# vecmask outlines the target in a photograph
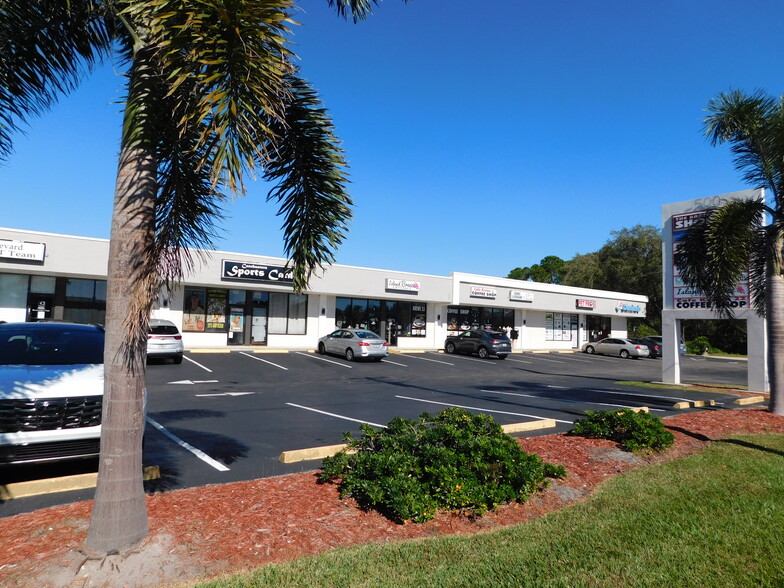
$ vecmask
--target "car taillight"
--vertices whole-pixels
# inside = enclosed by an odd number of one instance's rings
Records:
[[[386,341],[384,341],[383,346],[389,346],[389,343]]]
[[[636,347],[635,345],[635,349],[639,349],[637,350],[641,349],[641,346],[637,345]]]
[[[370,346],[370,343],[368,343],[364,341],[359,341],[358,340],[357,345],[361,347]]]
[[[182,338],[182,336],[180,335],[175,335],[174,338],[176,340],[181,340]]]

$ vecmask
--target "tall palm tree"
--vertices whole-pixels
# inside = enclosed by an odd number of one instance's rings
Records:
[[[346,234],[352,203],[346,192],[345,161],[330,121],[312,88],[300,78],[288,47],[295,5],[292,0],[0,0],[0,160],[11,155],[11,136],[33,115],[41,113],[76,86],[101,61],[115,57],[124,67],[126,95],[111,230],[106,311],[105,394],[98,482],[86,547],[97,554],[127,551],[142,542],[149,529],[141,475],[144,416],[146,337],[150,312],[160,289],[173,286],[195,262],[187,248],[211,249],[226,198],[245,194],[245,177],[260,169],[263,178],[275,184],[267,199],[277,200],[296,291],[303,291],[313,271],[334,259],[334,252]],[[356,21],[367,16],[378,0],[327,0],[340,16]]]
[[[743,173],[743,178],[755,187],[765,188],[765,200],[732,201],[710,211],[691,227],[679,245],[675,260],[685,280],[700,289],[721,316],[732,316],[731,295],[741,276],[748,272],[753,308],[766,318],[768,338],[768,365],[771,391],[769,411],[784,416],[784,365],[781,360],[784,355],[784,98],[775,99],[758,90],[751,96],[737,90],[720,95],[709,102],[705,122],[705,134],[713,145],[730,143],[736,169]]]

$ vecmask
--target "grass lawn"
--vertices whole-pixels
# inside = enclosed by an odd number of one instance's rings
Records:
[[[637,587],[688,586],[703,588],[784,586],[784,435],[757,435],[714,443],[698,455],[661,465],[644,467],[611,479],[585,501],[532,522],[485,533],[340,549],[317,556],[259,568],[253,572],[198,584],[200,588],[291,586],[356,587],[459,587],[463,586],[524,587]]]

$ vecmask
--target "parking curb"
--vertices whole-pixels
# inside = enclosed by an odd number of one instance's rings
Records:
[[[760,402],[764,402],[765,398],[764,396],[753,396],[749,397],[738,398],[734,402],[735,404],[742,405],[751,404]]]
[[[333,456],[347,447],[347,444],[337,444],[335,445],[323,446],[293,450],[282,451],[278,459],[280,462],[285,464],[322,459]],[[554,419],[543,419],[535,421],[502,425],[501,427],[504,432],[508,434],[556,427],[556,423]]]
[[[678,409],[695,408],[699,408],[707,406],[715,406],[716,404],[715,400],[711,400],[689,401],[684,401],[673,404],[673,408]]]
[[[8,484],[0,487],[0,500],[10,500],[34,496],[94,488],[97,483],[97,473],[80,474],[55,478],[28,481]],[[160,478],[160,466],[148,466],[143,469],[143,479],[146,481]]]

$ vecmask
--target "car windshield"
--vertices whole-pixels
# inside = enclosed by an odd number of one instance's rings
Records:
[[[3,329],[0,333],[0,365],[53,365],[98,364],[103,363],[104,332],[97,330],[58,328],[50,329]]]

